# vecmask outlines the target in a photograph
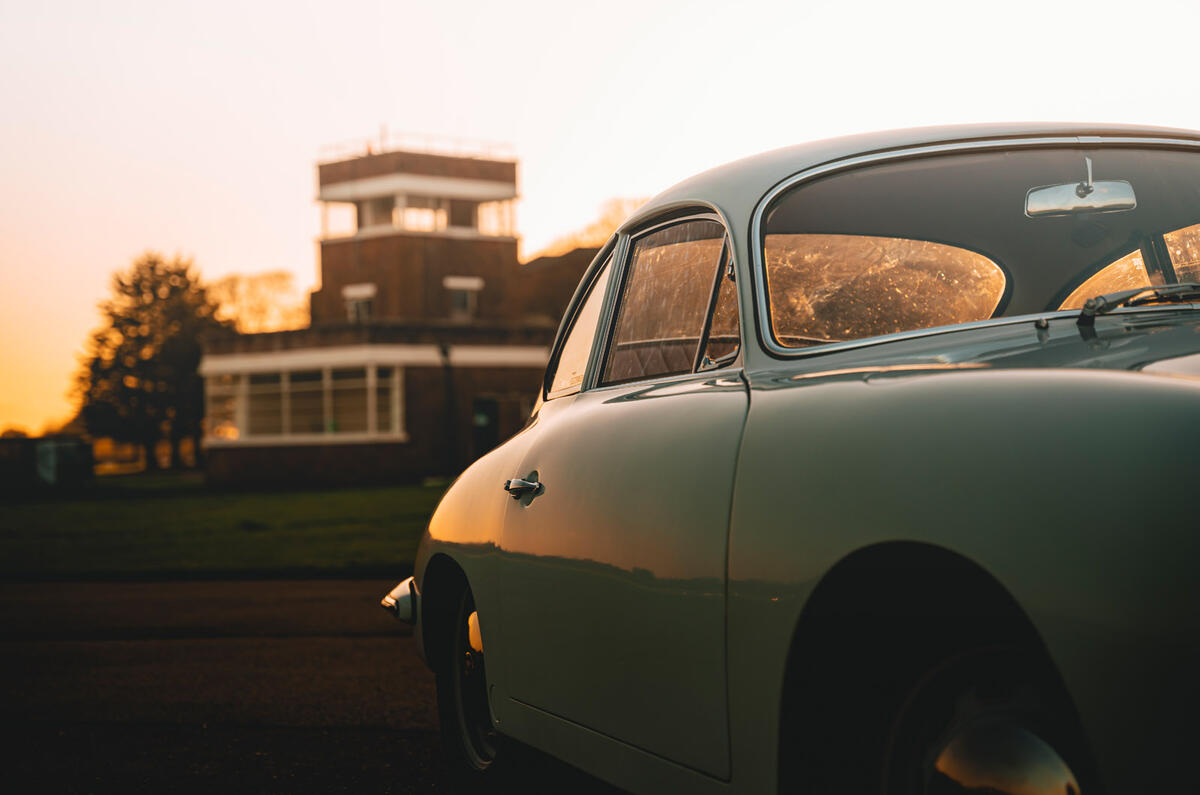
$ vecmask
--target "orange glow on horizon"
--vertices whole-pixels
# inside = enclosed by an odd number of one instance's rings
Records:
[[[717,3],[612,1],[601,15],[589,6],[534,0],[458,7],[434,4],[216,2],[199,5],[8,4],[0,28],[0,63],[11,78],[0,84],[0,328],[0,430],[17,425],[35,433],[72,416],[72,377],[112,275],[147,249],[192,257],[207,282],[234,273],[290,272],[301,292],[315,287],[318,274],[313,242],[321,227],[313,174],[323,146],[370,135],[385,121],[404,131],[510,143],[519,165],[518,233],[524,258],[587,226],[608,198],[651,196],[698,172],[752,154],[805,141],[871,130],[978,121],[1046,119],[1101,120],[1200,128],[1200,112],[1184,102],[1194,70],[1185,36],[1200,20],[1200,7],[1171,8],[1169,40],[1154,59],[1104,75],[1104,92],[1068,91],[1045,74],[1045,58],[979,59],[976,38],[962,33],[978,22],[947,1],[917,18],[896,3],[800,4],[771,0],[748,7]],[[1077,9],[1016,0],[1010,14],[986,21],[991,34],[1017,52],[1045,53],[1078,36]],[[1125,25],[1126,9],[1089,8],[1089,23],[1096,28]],[[721,54],[703,81],[679,81],[680,69],[712,59]],[[845,58],[845,37],[809,34],[853,29],[856,58]],[[393,33],[399,29],[419,32],[398,57]],[[756,124],[726,107],[752,108]],[[905,58],[895,59],[896,41],[904,41]],[[416,65],[439,64],[426,76]]]

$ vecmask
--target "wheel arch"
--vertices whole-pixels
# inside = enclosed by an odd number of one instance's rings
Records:
[[[464,590],[470,587],[467,576],[462,566],[449,555],[444,553],[437,553],[431,557],[425,567],[421,582],[421,619],[420,623],[422,647],[429,667],[436,671],[444,666],[445,649],[449,648],[448,636],[452,630],[459,599]]]
[[[816,752],[804,760],[805,750],[813,748],[814,733],[823,729],[813,717],[833,704],[841,687],[873,706],[872,725],[863,728],[867,737],[885,747],[893,721],[915,683],[941,662],[974,650],[990,647],[1016,649],[1029,656],[1069,714],[1064,716],[1079,744],[1072,755],[1088,760],[1079,718],[1061,677],[1033,623],[1009,591],[983,567],[956,552],[931,544],[905,541],[874,544],[851,552],[828,570],[807,599],[794,627],[784,671],[778,739],[780,792],[798,789],[808,763],[819,763]],[[791,765],[799,748],[801,765]],[[873,687],[870,699],[860,692]]]
[[[897,541],[873,544],[858,549],[842,558],[824,574],[805,602],[795,626],[788,664],[805,653],[803,636],[830,619],[869,615],[885,615],[902,618],[936,617],[940,618],[973,617],[986,621],[991,627],[1003,630],[1008,638],[1040,645],[1041,641],[1031,621],[1006,588],[981,566],[960,554],[936,545],[920,542]],[[953,601],[946,598],[948,593],[953,594]]]

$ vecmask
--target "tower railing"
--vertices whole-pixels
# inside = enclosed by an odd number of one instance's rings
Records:
[[[376,137],[354,139],[322,146],[318,153],[319,164],[341,161],[374,154],[396,151],[496,160],[515,160],[515,150],[511,144],[475,139],[406,132],[390,132],[384,127]]]

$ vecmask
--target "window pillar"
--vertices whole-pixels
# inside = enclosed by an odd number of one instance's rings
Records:
[[[367,365],[366,372],[366,383],[367,391],[366,400],[367,422],[367,433],[372,434],[377,433],[377,393],[376,389],[377,379],[377,367],[374,363]]]
[[[285,371],[281,373],[281,380],[280,384],[281,394],[281,413],[282,411],[281,434],[285,436],[291,435],[291,416],[290,393],[290,373]]]
[[[332,378],[331,368],[326,367],[322,369],[323,409],[323,433],[328,434],[332,432],[333,426],[333,411]]]
[[[235,407],[235,424],[239,434],[244,436],[248,435],[249,425],[248,421],[249,411],[249,377],[246,373],[238,376]]]
[[[390,431],[396,434],[404,433],[403,414],[403,368],[396,366],[392,372],[391,409],[392,425]]]
[[[406,194],[396,194],[394,199],[393,220],[393,227],[400,229],[405,229],[405,213],[407,205],[407,198]]]

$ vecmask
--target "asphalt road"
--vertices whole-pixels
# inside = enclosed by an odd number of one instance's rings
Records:
[[[440,764],[433,676],[416,656],[408,628],[389,618],[376,604],[393,581],[307,581],[141,583],[0,584],[0,703],[4,716],[1,778],[6,792],[316,792],[397,793],[460,792],[477,789],[447,775]],[[564,765],[532,754],[494,788],[500,791],[612,793],[616,791]]]

